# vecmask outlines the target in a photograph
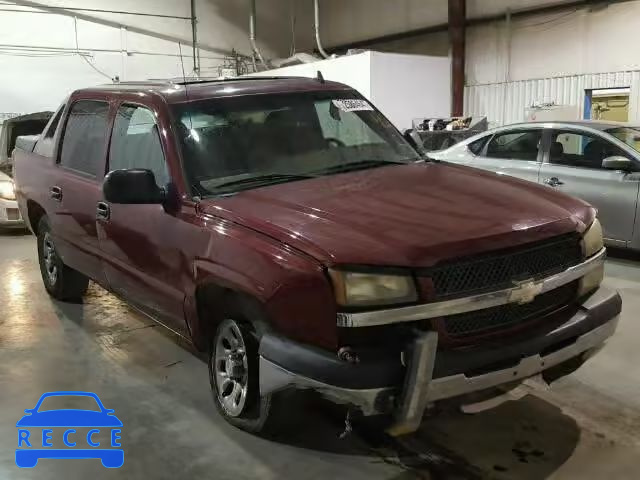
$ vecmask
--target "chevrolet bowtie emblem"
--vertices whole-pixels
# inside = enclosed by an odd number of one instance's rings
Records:
[[[543,287],[542,283],[537,283],[533,281],[527,281],[520,283],[518,283],[514,289],[512,289],[509,295],[509,302],[512,303],[524,304],[529,303],[541,292]]]

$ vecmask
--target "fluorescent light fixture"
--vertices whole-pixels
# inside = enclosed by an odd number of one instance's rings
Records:
[[[624,88],[614,88],[596,89],[592,90],[592,97],[599,96],[621,96],[630,94],[630,90],[629,86]]]

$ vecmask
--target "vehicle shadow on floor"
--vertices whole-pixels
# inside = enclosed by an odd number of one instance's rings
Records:
[[[613,259],[618,260],[624,260],[632,262],[640,262],[640,251],[638,251],[613,247],[607,247],[607,256]]]
[[[380,419],[354,419],[352,433],[342,440],[335,434],[344,428],[345,409],[318,398],[299,405],[300,412],[294,417],[296,428],[286,429],[272,440],[297,447],[346,454],[366,454],[376,456],[383,462],[396,465],[420,477],[450,479],[480,479],[487,478],[536,480],[546,478],[561,467],[571,456],[579,442],[581,431],[574,419],[552,404],[533,395],[528,395],[518,400],[508,401],[493,409],[474,414],[465,414],[455,411],[425,417],[419,431],[413,434],[395,438],[386,434]],[[315,426],[310,430],[301,427],[308,424],[312,417]],[[349,441],[350,436],[358,441]]]
[[[30,230],[26,228],[16,228],[14,227],[10,228],[6,228],[0,227],[0,238],[5,237],[20,237],[32,235],[31,234]]]
[[[479,474],[479,478],[487,478],[536,480],[546,478],[564,464],[571,456],[579,442],[581,431],[575,420],[563,413],[561,409],[533,395],[528,395],[518,400],[508,401],[493,409],[470,415],[459,413],[451,413],[425,418],[419,431],[415,434],[398,439],[402,444],[418,458],[430,458],[433,454],[447,456],[454,461],[461,459],[473,466],[473,473]]]

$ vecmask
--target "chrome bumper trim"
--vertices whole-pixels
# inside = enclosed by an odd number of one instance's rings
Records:
[[[547,369],[577,356],[592,349],[601,347],[606,340],[613,335],[617,327],[619,317],[617,316],[605,324],[579,337],[573,344],[544,356],[538,354],[524,358],[514,367],[472,377],[468,377],[462,374],[436,379],[430,383],[427,398],[429,402],[440,400],[490,388],[515,380],[525,379],[534,376]]]
[[[429,391],[437,352],[438,336],[437,332],[426,332],[416,338],[412,346],[411,358],[408,364],[401,396],[394,417],[395,421],[387,432],[393,435],[398,435],[412,432],[418,429],[428,402],[427,395]]]
[[[428,319],[464,313],[494,307],[511,303],[527,303],[531,301],[538,295],[574,281],[603,265],[606,255],[606,249],[604,248],[581,264],[569,268],[562,272],[537,281],[526,282],[507,289],[450,300],[398,308],[356,313],[337,313],[337,326],[342,327],[363,327],[413,321]]]
[[[418,388],[404,389],[400,397],[402,404],[409,402],[424,407],[418,411],[411,411],[404,415],[402,410],[397,410],[396,421],[386,430],[392,435],[399,435],[412,432],[419,427],[424,410],[429,404],[439,400],[456,397],[524,379],[534,376],[551,367],[595,349],[599,349],[608,338],[612,336],[616,329],[620,317],[617,316],[605,324],[579,337],[573,344],[544,356],[538,354],[523,358],[516,366],[472,377],[461,374],[441,378],[433,379],[429,376],[428,380],[406,378],[405,385],[414,385]],[[419,358],[412,357],[412,361],[425,362],[430,360],[430,355],[426,352]]]

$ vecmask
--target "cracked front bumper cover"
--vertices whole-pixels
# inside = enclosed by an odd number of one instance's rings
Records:
[[[617,292],[601,287],[584,302],[570,319],[546,334],[520,342],[515,342],[466,355],[462,352],[455,357],[437,350],[438,338],[436,332],[429,331],[418,334],[407,350],[408,365],[404,368],[399,359],[383,359],[377,364],[348,364],[325,352],[270,335],[263,336],[260,349],[260,392],[264,395],[290,387],[315,390],[331,400],[359,407],[365,415],[380,413],[393,413],[394,421],[388,432],[397,435],[414,431],[419,427],[425,408],[435,402],[488,389],[531,377],[574,358],[587,358],[601,347],[616,330],[622,300]],[[468,374],[484,364],[489,365],[497,358],[512,358],[515,351],[519,359],[507,368],[491,369],[479,374]]]

